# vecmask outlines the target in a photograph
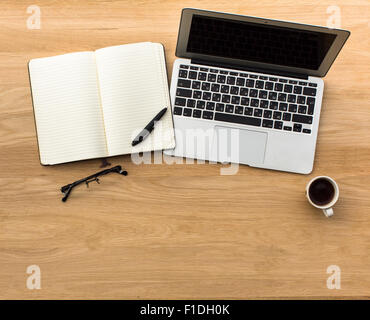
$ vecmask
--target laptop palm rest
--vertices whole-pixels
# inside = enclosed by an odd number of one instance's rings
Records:
[[[228,162],[237,163],[241,163],[251,165],[261,165],[264,161],[268,133],[264,132],[219,126],[214,127],[215,132],[213,139],[211,153],[212,151],[212,158],[222,163]]]

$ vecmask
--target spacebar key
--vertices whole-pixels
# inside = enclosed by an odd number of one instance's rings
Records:
[[[223,113],[215,113],[214,121],[215,120],[227,122],[242,124],[257,126],[260,126],[261,124],[261,119],[257,118],[242,116],[235,115]]]

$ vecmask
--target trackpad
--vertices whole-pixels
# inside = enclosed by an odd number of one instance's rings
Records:
[[[219,126],[215,126],[215,132],[212,145],[212,152],[213,158],[220,162],[227,162],[248,164],[252,165],[263,164],[265,155],[265,151],[268,133],[264,132],[226,127]]]

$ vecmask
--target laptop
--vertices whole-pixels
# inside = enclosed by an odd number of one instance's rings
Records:
[[[349,36],[349,31],[239,15],[186,8],[182,12],[176,51],[177,58],[174,63],[170,90],[175,130],[176,149],[164,151],[168,155],[226,163],[239,163],[255,167],[307,174],[312,171],[324,88],[323,79]]]

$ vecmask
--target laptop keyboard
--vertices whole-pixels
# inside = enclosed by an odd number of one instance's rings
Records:
[[[200,119],[211,120],[261,127],[307,134],[311,133],[317,88],[316,83],[306,81],[253,74],[246,72],[234,72],[223,69],[181,64],[179,71],[175,102],[173,112],[175,116],[190,117]]]

